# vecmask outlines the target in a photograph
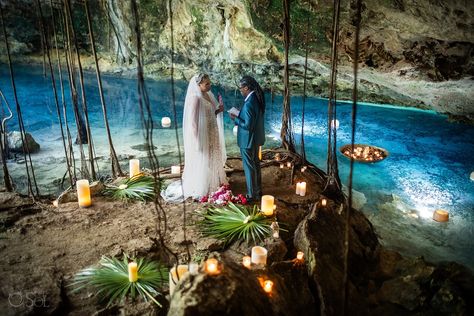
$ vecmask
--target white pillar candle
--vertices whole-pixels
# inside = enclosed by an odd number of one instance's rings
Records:
[[[331,127],[337,129],[339,128],[339,120],[335,119],[334,118],[331,122]]]
[[[171,166],[171,174],[180,174],[181,170],[179,164],[178,166],[174,165],[176,166]]]
[[[440,210],[435,210],[433,214],[433,218],[435,221],[442,222],[447,222],[449,219],[449,214],[447,211],[439,209]]]
[[[284,164],[282,163],[280,163],[280,169],[283,169],[284,168]]]
[[[327,200],[326,199],[322,199],[321,202],[321,204],[324,208],[327,204]]]
[[[268,251],[264,247],[258,246],[253,246],[251,252],[251,262],[258,265],[266,265],[267,259],[267,255]]]
[[[471,172],[470,176],[470,180],[474,181],[474,171],[472,172]]]
[[[297,254],[297,259],[299,260],[303,260],[304,256],[304,253],[302,251],[298,251]]]
[[[273,215],[273,212],[276,207],[276,205],[274,205],[274,197],[271,195],[263,195],[261,199],[261,211],[267,216],[269,216]]]
[[[188,265],[178,265],[176,269],[176,267],[171,268],[170,272],[169,273],[169,287],[170,297],[173,293],[177,282],[183,278],[188,271]]]
[[[307,186],[306,182],[301,182],[300,184],[300,188],[299,192],[300,196],[305,196],[306,194],[306,190]]]
[[[300,195],[300,182],[297,182],[296,185],[296,193],[295,191],[296,195]]]
[[[242,260],[242,262],[243,266],[249,269],[251,268],[251,257],[249,256],[244,256]]]
[[[162,127],[165,128],[169,128],[171,125],[171,119],[168,117],[163,117],[161,121]]]
[[[236,136],[237,136],[238,132],[238,127],[236,124],[233,128],[233,135]]]
[[[78,180],[76,183],[78,202],[80,207],[87,207],[91,205],[91,198],[90,191],[89,182],[86,178],[82,180]]]
[[[131,178],[136,175],[140,173],[140,163],[139,159],[130,159],[129,164],[129,174],[130,178]]]
[[[287,162],[287,167],[290,168],[292,167],[292,163],[291,162]]]
[[[129,282],[136,282],[138,279],[138,267],[136,262],[132,262],[128,263],[128,270]]]

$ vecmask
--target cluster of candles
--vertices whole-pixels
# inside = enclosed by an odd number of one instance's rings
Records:
[[[307,183],[303,181],[304,182],[297,182],[296,185],[296,194],[301,196],[305,196],[306,194]]]
[[[359,145],[355,147],[354,146],[354,151],[355,152],[351,153],[349,144],[343,152],[343,154],[347,157],[352,158],[359,161],[367,161],[369,162],[374,161],[374,162],[382,160],[386,157],[386,153],[384,151],[374,147],[366,145],[363,146]]]
[[[287,162],[286,164],[287,168],[292,168],[293,164],[291,162]],[[284,163],[280,163],[280,168],[283,169],[285,165]]]

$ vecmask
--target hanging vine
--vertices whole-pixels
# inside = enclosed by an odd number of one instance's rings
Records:
[[[100,98],[102,109],[104,122],[106,129],[107,137],[109,145],[110,156],[112,164],[112,174],[116,176],[122,176],[123,174],[121,170],[119,162],[114,148],[107,115],[107,109],[103,93],[102,82],[98,62],[96,51],[94,35],[92,27],[90,14],[89,9],[88,2],[89,1],[85,0],[84,3],[86,14],[88,27],[92,50],[94,58],[97,79]]]
[[[306,95],[307,85],[307,78],[308,60],[309,48],[308,41],[310,26],[310,21],[309,16],[308,14],[307,21],[305,37],[305,62],[304,66],[303,85],[303,90],[302,111],[302,115],[301,138],[301,150],[303,161],[304,162],[306,162],[306,157],[304,137],[304,133],[305,113]]]
[[[289,0],[283,0],[284,16],[284,47],[285,55],[284,78],[284,96],[283,105],[282,124],[280,136],[281,137],[282,145],[285,149],[295,153],[294,139],[293,134],[291,115],[290,97],[289,84],[289,69],[288,60],[290,37],[290,23],[289,4]]]
[[[0,130],[0,137],[1,135],[0,144],[0,151],[3,171],[4,181],[7,192],[13,192],[13,186],[9,172],[7,164],[8,152],[7,133],[5,124],[7,120],[11,119],[13,116],[11,109],[3,93],[0,88],[0,97],[1,95],[0,103],[0,107],[4,101],[9,113],[9,115],[2,119]],[[3,106],[2,111],[3,113]]]
[[[29,195],[34,198],[39,196],[39,191],[36,180],[35,175],[28,144],[26,141],[26,131],[24,125],[21,109],[18,99],[15,81],[14,71],[13,70],[10,51],[6,29],[4,20],[3,7],[0,2],[0,15],[4,37],[5,45],[7,53],[8,64],[10,73],[10,76],[17,114],[22,143],[22,148],[24,156],[26,172],[27,173],[28,189]],[[33,184],[35,190],[33,192]]]

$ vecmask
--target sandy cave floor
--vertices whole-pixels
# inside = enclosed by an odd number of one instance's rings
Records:
[[[60,308],[74,314],[93,313],[100,308],[86,291],[71,295],[70,288],[64,288],[77,271],[97,263],[102,255],[119,256],[123,253],[131,255],[152,257],[170,266],[174,263],[169,256],[165,256],[160,246],[156,229],[156,211],[153,203],[126,203],[111,200],[105,197],[94,197],[92,206],[88,208],[79,208],[76,202],[64,203],[55,208],[50,201],[22,207],[24,216],[5,219],[9,215],[4,213],[5,230],[0,232],[0,272],[3,276],[0,295],[0,309],[14,315],[26,306],[12,307],[12,293],[41,295],[54,304],[55,296],[60,296],[67,306]],[[281,234],[291,252],[292,236],[291,232],[309,209],[309,204],[319,198],[320,182],[317,176],[308,172],[295,174],[295,180],[300,180],[304,177],[308,185],[308,193],[304,198],[294,195],[294,185],[290,185],[290,168],[280,169],[278,165],[270,165],[262,169],[262,183],[264,194],[270,194],[276,197],[278,221],[290,228],[290,234]],[[185,202],[187,218],[186,241],[183,229],[183,204],[162,204],[167,217],[168,230],[164,237],[166,246],[177,254],[181,263],[186,261],[188,247],[192,261],[199,262],[211,251],[217,250],[222,251],[220,242],[201,235],[192,223],[198,219],[194,210],[204,205],[189,200]],[[229,160],[228,164],[236,171],[228,175],[233,194],[245,193],[245,180],[240,160]],[[225,251],[238,260],[250,250],[251,245],[239,245]],[[4,200],[9,193],[3,192]]]

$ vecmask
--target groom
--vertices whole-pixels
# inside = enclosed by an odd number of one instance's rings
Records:
[[[240,81],[239,88],[242,95],[245,99],[244,104],[238,116],[230,114],[236,125],[238,125],[237,142],[241,153],[247,188],[247,198],[249,202],[259,200],[262,194],[260,161],[258,156],[259,146],[263,145],[265,141],[264,124],[265,101],[263,92],[260,86],[252,76],[244,76]]]

